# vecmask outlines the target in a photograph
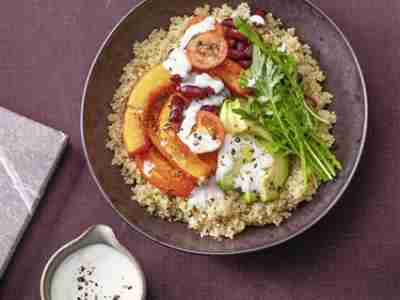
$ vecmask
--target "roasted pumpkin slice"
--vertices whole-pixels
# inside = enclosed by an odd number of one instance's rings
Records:
[[[170,164],[155,147],[151,146],[146,152],[135,157],[136,163],[142,174],[148,182],[158,188],[163,192],[170,195],[182,197],[188,197],[196,185],[196,180]]]
[[[151,94],[163,89],[167,86],[172,85],[169,72],[161,65],[158,65],[145,74],[136,85],[130,95],[124,117],[123,132],[123,138],[124,144],[130,156],[146,151],[150,145],[144,129],[143,122],[144,113],[148,104]]]
[[[242,66],[230,59],[225,59],[221,64],[214,68],[207,71],[211,76],[217,77],[221,79],[230,90],[232,92],[237,95],[245,97],[250,95],[251,91],[248,89],[242,88],[239,83],[240,76],[243,70],[244,70]]]
[[[206,153],[198,154],[199,158],[208,165],[212,168],[212,172],[215,172],[217,168],[218,152],[219,151],[213,151],[215,152],[210,152]]]
[[[173,109],[172,101],[173,97],[178,97],[174,94],[161,104],[160,101],[153,102],[149,111],[147,114],[147,122],[148,134],[153,144],[172,164],[189,175],[197,179],[203,179],[209,176],[214,167],[201,160],[199,156],[192,152],[190,150],[180,139],[177,134],[177,131],[179,124],[171,121],[171,117]]]

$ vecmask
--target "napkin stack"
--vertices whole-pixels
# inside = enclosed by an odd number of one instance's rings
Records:
[[[63,133],[33,121],[0,107],[0,279],[35,210],[37,205],[43,194],[51,176],[67,143],[67,136]]]

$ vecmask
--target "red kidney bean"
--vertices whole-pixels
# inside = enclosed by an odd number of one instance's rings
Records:
[[[215,94],[214,88],[213,90],[211,87],[206,87],[208,88],[205,88],[207,95],[207,97],[209,97],[213,95],[214,94]]]
[[[175,95],[172,100],[172,108],[171,113],[169,117],[169,119],[171,122],[178,123],[182,122],[183,117],[183,113],[185,106],[185,100],[180,97],[181,96]]]
[[[196,86],[188,85],[184,86],[179,86],[177,90],[185,97],[189,99],[193,99],[195,98],[200,99],[205,98],[209,96],[211,92],[210,89],[212,90],[212,93],[214,93],[214,91],[210,88],[200,88]]]
[[[244,51],[248,45],[248,44],[241,41],[238,41],[236,44],[236,49],[240,51]]]
[[[253,53],[252,45],[248,45],[244,50],[245,55],[246,53],[247,58],[252,58],[252,51]]]
[[[244,59],[248,58],[248,57],[245,52],[246,51],[240,51],[236,49],[229,48],[228,51],[228,57],[235,61]]]
[[[180,75],[176,74],[171,76],[171,81],[173,81],[173,82],[178,84],[182,82],[182,77]]]
[[[202,106],[201,109],[201,110],[206,111],[217,114],[218,112],[218,108],[217,106],[209,105],[204,105],[206,106]]]
[[[258,15],[264,18],[266,14],[266,10],[259,8],[256,9],[254,14],[257,15]]]
[[[248,69],[251,66],[252,62],[253,61],[249,60],[244,59],[242,60],[238,60],[237,63],[241,65],[244,69]]]
[[[237,43],[235,39],[227,39],[228,44],[229,48],[233,48],[237,47]]]
[[[228,18],[226,19],[225,19],[220,23],[224,26],[231,28],[235,28],[235,26],[234,22],[232,18]]]
[[[247,37],[243,35],[243,34],[236,30],[231,28],[227,28],[225,32],[225,35],[229,38],[231,38],[240,41],[249,43]]]

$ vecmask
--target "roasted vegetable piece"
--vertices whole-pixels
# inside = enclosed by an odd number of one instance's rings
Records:
[[[219,65],[224,61],[227,56],[228,52],[228,44],[226,40],[223,35],[218,32],[218,30],[207,32],[198,35],[192,39],[189,43],[187,47],[187,55],[190,62],[193,67],[199,70],[207,70],[215,67]]]
[[[151,144],[146,136],[143,124],[144,111],[145,111],[150,99],[150,95],[159,91],[172,84],[169,73],[162,65],[158,65],[145,74],[139,82],[135,86],[129,98],[124,118],[123,133],[123,139],[126,149],[131,157],[132,157],[136,154],[146,151]]]
[[[179,96],[175,94],[166,99],[165,101],[154,101],[146,115],[146,123],[149,137],[154,145],[167,159],[171,164],[183,171],[190,176],[194,177],[197,179],[203,179],[209,176],[213,169],[213,166],[208,164],[200,159],[198,155],[194,154],[180,139],[177,134],[179,124],[171,121],[171,115],[173,108],[173,97]]]
[[[222,123],[217,115],[211,112],[210,112],[202,110],[198,112],[196,121],[197,123],[197,130],[202,131],[200,130],[205,130],[213,137],[217,139],[221,142],[221,146],[223,144],[225,135],[224,132],[224,128]]]
[[[223,63],[207,72],[212,76],[217,77],[224,81],[225,85],[229,88],[231,92],[237,95],[245,97],[251,95],[251,91],[248,89],[242,88],[239,83],[240,75],[244,70],[241,65],[227,58]]]
[[[218,151],[213,151],[215,152],[210,152],[206,153],[198,154],[199,158],[204,162],[211,167],[213,172],[216,171],[217,167],[218,153]]]
[[[196,184],[196,180],[170,164],[167,159],[165,159],[157,149],[151,146],[146,152],[136,156],[135,158],[137,166],[142,174],[148,182],[158,188],[163,192],[173,196],[188,197]]]

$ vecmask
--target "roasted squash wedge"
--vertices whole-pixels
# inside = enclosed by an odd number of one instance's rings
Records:
[[[186,197],[190,195],[196,184],[196,180],[170,164],[155,147],[151,146],[146,152],[136,156],[135,159],[137,165],[142,174],[148,182],[158,188],[163,192],[173,196]]]
[[[158,65],[145,74],[136,85],[130,95],[124,117],[123,132],[123,138],[124,144],[130,156],[146,151],[150,145],[148,138],[146,137],[145,130],[143,126],[143,117],[151,95],[173,84],[170,79],[171,77],[169,73],[162,65]]]
[[[180,139],[177,134],[179,124],[170,121],[171,114],[173,109],[172,100],[176,95],[174,94],[162,103],[161,101],[153,101],[150,109],[147,114],[147,122],[148,135],[151,141],[154,145],[170,163],[189,175],[197,179],[203,179],[209,176],[215,167],[200,159],[198,155],[190,151],[190,150]]]

